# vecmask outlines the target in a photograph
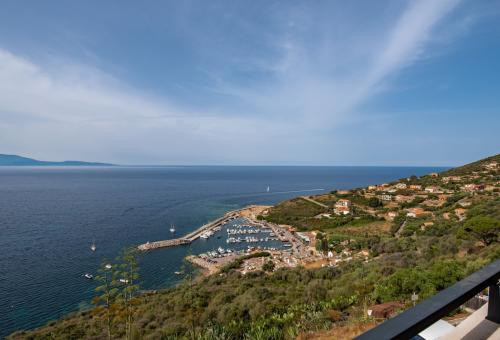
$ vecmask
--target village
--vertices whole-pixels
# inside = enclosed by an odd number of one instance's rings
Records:
[[[410,237],[416,233],[422,233],[443,221],[463,221],[466,217],[468,208],[475,202],[481,201],[483,195],[498,195],[500,184],[497,173],[499,165],[493,161],[483,165],[479,171],[473,171],[463,175],[450,175],[434,173],[418,178],[414,176],[389,183],[385,183],[352,190],[337,190],[327,194],[300,197],[273,207],[265,206],[253,206],[239,210],[239,216],[250,229],[228,230],[228,243],[240,240],[249,243],[246,249],[237,251],[226,250],[221,248],[208,253],[188,256],[188,260],[204,269],[204,274],[213,275],[238,260],[238,266],[232,267],[244,275],[251,272],[262,271],[271,272],[280,268],[301,266],[307,268],[334,267],[354,259],[369,261],[377,255],[366,246],[366,240],[373,236],[380,237],[385,235],[398,238]],[[257,241],[265,241],[256,237],[242,238],[235,234],[257,233],[266,232],[282,242],[282,247],[266,247]],[[293,221],[282,220],[282,216],[291,217],[290,210],[302,215]]]

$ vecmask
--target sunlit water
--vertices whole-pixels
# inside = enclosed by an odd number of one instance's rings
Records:
[[[104,168],[24,167],[3,167],[0,173],[0,338],[16,330],[34,328],[72,311],[88,307],[96,283],[81,276],[85,273],[94,273],[104,258],[112,259],[125,247],[150,241],[178,237],[231,210],[250,204],[273,204],[295,196],[314,194],[331,190],[358,187],[384,182],[411,175],[419,175],[442,169],[433,168],[383,167],[108,167]],[[175,284],[181,278],[173,272],[180,270],[187,252],[196,254],[221,247],[236,247],[226,244],[226,235],[220,238],[199,239],[189,247],[185,246],[156,250],[145,254],[141,262],[141,279],[143,289],[157,289]],[[93,253],[89,247],[94,239],[98,249]],[[175,235],[168,231],[171,223],[176,225]]]

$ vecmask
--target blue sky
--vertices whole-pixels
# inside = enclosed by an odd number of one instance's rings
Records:
[[[72,159],[104,161],[127,164],[331,165],[458,165],[497,153],[500,149],[500,3],[496,1],[425,0],[415,1],[111,1],[68,2],[64,1],[7,1],[0,2],[0,153],[11,153],[52,160]]]

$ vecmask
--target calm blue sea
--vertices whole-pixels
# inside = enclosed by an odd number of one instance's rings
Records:
[[[212,167],[0,167],[0,338],[16,330],[34,328],[69,312],[88,307],[93,294],[94,283],[81,277],[83,273],[94,273],[103,258],[114,258],[122,248],[148,241],[171,238],[169,227],[172,222],[177,226],[176,236],[190,231],[230,210],[250,204],[274,204],[292,197],[336,189],[347,189],[442,170],[442,168],[408,167]],[[174,274],[180,267],[189,247],[177,247],[150,252],[143,257],[141,265],[142,288],[155,289],[175,284],[180,278]],[[208,241],[198,240],[191,247],[191,252],[197,253],[216,248],[222,240],[212,238]],[[89,249],[92,240],[96,240],[97,250],[94,254]]]

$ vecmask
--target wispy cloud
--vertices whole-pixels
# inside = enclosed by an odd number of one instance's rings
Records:
[[[322,29],[331,24],[327,15],[316,20],[310,12],[318,9],[303,7],[274,15],[273,20],[279,23],[275,32],[252,28],[248,23],[241,22],[247,36],[259,41],[259,46],[269,49],[268,53],[238,53],[227,61],[238,66],[229,72],[220,66],[234,46],[198,46],[200,55],[208,48],[206,59],[222,59],[221,63],[204,65],[203,69],[212,82],[202,86],[215,96],[232,98],[231,104],[204,106],[182,105],[168,94],[160,96],[144,92],[102,70],[86,65],[58,62],[57,68],[0,49],[0,143],[5,150],[47,158],[78,158],[128,163],[203,163],[296,163],[299,158],[305,163],[328,163],[329,152],[324,145],[346,144],[324,132],[338,125],[352,123],[361,119],[356,110],[364,101],[383,90],[388,81],[425,54],[428,41],[444,18],[459,5],[459,0],[422,0],[412,2],[400,12],[391,11],[383,23],[373,22],[367,27],[339,16],[334,30]],[[336,159],[345,159],[345,154],[337,150]]]
[[[355,114],[354,109],[365,100],[383,89],[384,82],[415,62],[426,52],[426,44],[439,22],[459,4],[459,0],[446,0],[440,1],[425,0],[411,2],[392,26],[385,30],[372,32],[370,27],[365,31],[339,38],[348,42],[331,41],[332,35],[317,33],[314,42],[317,47],[311,48],[309,43],[310,35],[303,37],[291,34],[279,38],[282,42],[276,45],[281,51],[282,59],[261,66],[263,70],[273,72],[273,77],[260,87],[247,87],[232,83],[226,83],[218,79],[220,92],[238,97],[254,106],[257,110],[266,114],[282,116],[308,121],[312,124],[325,123],[331,126],[344,122]],[[343,50],[337,46],[346,44],[363,45],[362,59],[350,61],[354,57],[351,49]],[[371,41],[366,39],[366,35],[370,37]]]

